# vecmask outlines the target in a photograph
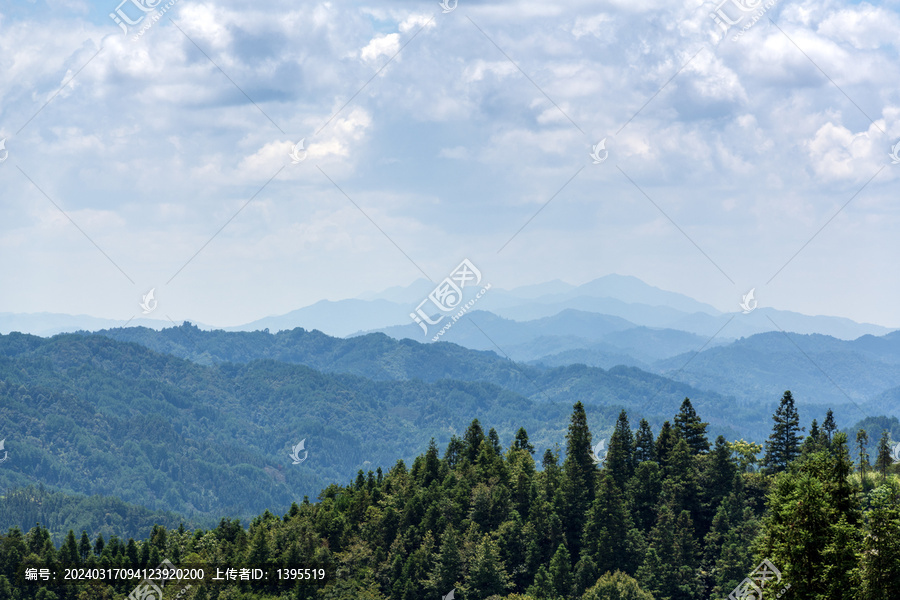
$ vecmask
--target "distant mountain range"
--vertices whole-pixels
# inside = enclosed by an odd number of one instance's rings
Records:
[[[526,343],[514,347],[535,353],[552,352],[528,363],[511,361],[495,350],[474,350],[452,343],[424,344],[407,339],[394,339],[380,333],[342,339],[300,329],[274,333],[206,331],[188,325],[159,332],[142,328],[103,330],[96,334],[143,345],[157,351],[209,365],[267,359],[305,365],[325,373],[345,373],[377,380],[421,380],[432,383],[445,379],[488,382],[539,402],[615,404],[650,417],[670,413],[681,398],[688,395],[715,427],[761,441],[769,434],[771,409],[786,388],[792,390],[805,418],[821,420],[830,407],[844,424],[880,414],[900,416],[900,403],[891,403],[891,391],[900,388],[900,331],[880,337],[865,336],[851,342],[821,335],[809,336],[771,332],[717,345],[710,343],[699,353],[692,347],[706,341],[684,332],[627,326],[627,322],[588,313],[572,313],[558,318],[572,318],[585,335],[594,335],[601,340],[583,348],[556,352],[553,343],[564,345],[578,336],[540,336],[529,350]],[[451,332],[458,330],[475,339],[484,339],[481,329],[500,339],[506,321],[488,313],[470,315],[477,328],[462,321]]]
[[[783,330],[803,334],[817,333],[848,340],[865,335],[884,335],[892,330],[886,327],[856,322],[840,317],[812,316],[762,307],[749,314],[725,313],[685,295],[659,289],[630,276],[608,275],[579,286],[557,281],[505,290],[492,287],[477,304],[477,309],[514,322],[528,322],[556,316],[567,310],[598,314],[625,320],[632,326],[683,331],[708,339],[718,332],[717,339],[726,341],[769,331]],[[420,279],[405,287],[396,287],[377,293],[366,293],[357,298],[334,301],[324,300],[282,315],[267,317],[239,326],[224,328],[229,331],[316,329],[333,336],[343,337],[363,332],[384,331],[395,337],[407,337],[421,341],[427,338],[409,316],[435,287],[433,283]],[[41,335],[124,326],[127,322],[79,315],[0,313],[0,333],[16,331]],[[168,320],[141,318],[127,324],[159,329],[171,326]],[[506,345],[514,345],[535,339],[532,333],[513,333],[508,326],[507,331],[519,339]],[[567,335],[548,331],[546,326],[542,335]],[[203,329],[214,328],[196,322]]]

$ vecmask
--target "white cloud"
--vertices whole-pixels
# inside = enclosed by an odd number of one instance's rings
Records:
[[[366,61],[373,61],[383,56],[390,58],[396,54],[400,49],[399,34],[394,33],[386,35],[377,36],[371,40],[365,47],[363,47],[360,53],[361,58]]]

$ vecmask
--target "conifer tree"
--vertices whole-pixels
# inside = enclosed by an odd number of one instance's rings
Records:
[[[567,437],[566,457],[563,463],[565,503],[564,514],[560,515],[566,528],[566,542],[573,553],[580,552],[580,537],[583,530],[587,512],[594,498],[596,467],[591,456],[591,436],[588,426],[583,404],[579,402],[574,405]]]
[[[641,587],[649,592],[656,598],[673,598],[672,593],[677,588],[678,574],[671,562],[675,540],[675,519],[668,505],[662,504],[659,510],[658,519],[652,530],[648,539],[647,550],[642,564],[635,575]]]
[[[640,422],[638,431],[635,435],[635,450],[634,452],[636,465],[645,462],[656,460],[655,442],[653,434],[649,424],[646,419],[642,418]]]
[[[858,529],[847,521],[846,516],[841,515],[837,523],[832,524],[830,534],[830,540],[823,553],[823,578],[826,590],[822,598],[829,600],[840,600],[859,597],[860,576],[859,563],[860,537]]]
[[[549,600],[554,599],[554,594],[548,571],[546,565],[542,564],[536,573],[532,584],[527,590],[527,596],[540,600]]]
[[[633,439],[628,420],[626,411],[622,410],[619,416],[612,434],[606,459],[606,467],[619,487],[624,490],[627,482],[634,474]]]
[[[432,437],[425,455],[424,467],[419,479],[422,487],[427,487],[431,482],[440,480],[440,465],[439,452],[434,439]]]
[[[837,432],[832,441],[832,452],[831,471],[827,487],[836,518],[845,517],[851,525],[856,525],[859,519],[857,494],[849,479],[853,469],[853,463],[847,443],[847,435],[843,432]]]
[[[701,422],[689,399],[685,398],[681,405],[679,413],[675,417],[674,421],[676,430],[681,438],[685,440],[692,451],[696,454],[701,454],[709,451],[710,445],[706,436],[706,430],[709,424]]]
[[[764,532],[758,540],[757,563],[767,558],[780,569],[800,599],[817,600],[827,589],[822,567],[822,555],[830,541],[832,520],[834,516],[823,481],[805,470],[798,473],[783,472],[777,475],[768,502],[768,512],[764,520]]]
[[[670,506],[674,514],[679,514],[683,510],[687,510],[691,514],[699,514],[701,503],[701,494],[698,458],[683,439],[679,439],[677,444],[670,454],[668,466],[662,484],[662,491],[661,495]]]
[[[80,564],[80,558],[73,530],[70,529],[67,535],[64,543],[59,552],[59,559],[61,563],[73,566]]]
[[[78,548],[79,554],[82,561],[86,561],[91,554],[91,546],[90,541],[85,530],[83,530],[79,543]]]
[[[464,434],[465,450],[465,455],[469,461],[474,463],[480,449],[481,443],[485,436],[479,420],[475,417]]]
[[[573,586],[572,595],[576,598],[581,598],[587,589],[594,585],[598,578],[597,567],[590,557],[583,557],[576,565],[573,574]]]
[[[132,569],[131,565],[135,566],[139,565],[139,553],[137,545],[133,538],[129,538],[125,551],[126,563]]]
[[[456,466],[465,455],[466,449],[465,442],[455,435],[452,435],[443,459],[447,464],[448,468],[455,468]],[[379,469],[378,481],[380,483],[382,476],[380,466]]]
[[[884,482],[886,478],[888,468],[893,462],[889,441],[888,432],[884,429],[882,435],[879,441],[878,450],[875,466],[881,472],[882,478],[882,482]]]
[[[802,438],[798,432],[802,431],[799,425],[799,416],[795,407],[791,391],[785,391],[780,404],[773,417],[774,424],[773,431],[766,444],[766,452],[764,460],[764,464],[770,472],[775,473],[785,470],[788,464],[799,455],[799,443]]]
[[[450,590],[456,588],[461,580],[463,568],[463,563],[459,545],[460,544],[459,535],[451,524],[445,530],[441,537],[433,568],[427,581],[427,587],[431,590],[433,597],[442,597],[448,594]]]
[[[529,442],[528,435],[524,427],[520,427],[516,434],[513,446],[517,449],[528,451],[530,454],[534,455],[535,451],[534,446]]]
[[[656,521],[656,510],[662,489],[662,473],[658,463],[651,461],[639,463],[634,476],[628,486],[628,506],[630,506],[635,526],[644,534],[648,533]]]
[[[565,545],[560,543],[551,561],[549,568],[550,586],[554,593],[554,597],[563,598],[568,598],[571,594],[573,584],[573,580],[571,570],[571,561],[569,553]]]
[[[701,513],[694,516],[698,531],[698,535],[703,536],[708,530],[719,506],[731,491],[737,470],[736,466],[731,457],[732,451],[724,436],[719,435],[716,439],[714,449],[704,458],[701,476]]]
[[[552,450],[548,448],[545,452],[542,458],[542,468],[546,470],[549,467],[553,466],[557,466],[558,460],[556,454]]]
[[[867,600],[893,600],[900,597],[900,501],[898,501],[898,491],[895,485],[881,485],[870,493],[871,507],[868,515],[863,545],[861,568],[862,599]]]
[[[581,558],[590,558],[600,573],[619,568],[633,574],[640,563],[643,542],[634,526],[624,495],[609,472],[605,471],[601,476],[598,492],[588,513],[583,535],[584,544],[582,548]]]
[[[671,427],[669,421],[665,421],[662,426],[656,441],[655,451],[657,460],[664,469],[667,466],[670,452],[673,450],[679,439],[676,430]]]
[[[804,439],[801,449],[801,454],[808,455],[824,449],[825,447],[824,440],[826,435],[820,429],[816,419],[813,419],[808,436]]]
[[[859,460],[859,465],[858,469],[861,475],[863,483],[865,483],[866,471],[869,467],[869,455],[867,451],[868,441],[868,435],[865,429],[859,429],[856,436],[858,460]]]
[[[502,447],[499,439],[499,435],[493,427],[489,430],[488,437],[492,449],[497,456],[500,456],[502,453]]]
[[[466,583],[466,598],[485,598],[495,595],[505,595],[509,582],[509,578],[499,557],[497,547],[489,534],[485,534],[476,549],[470,565],[468,577]]]
[[[826,443],[830,446],[832,441],[833,435],[837,428],[832,410],[829,408],[826,414],[826,419],[824,420],[822,429],[825,436]]]

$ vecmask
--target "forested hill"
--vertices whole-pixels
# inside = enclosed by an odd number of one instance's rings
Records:
[[[358,469],[388,468],[399,458],[409,459],[425,449],[431,437],[444,445],[476,416],[495,425],[500,440],[507,442],[519,426],[529,427],[538,445],[549,449],[564,442],[567,406],[554,403],[537,403],[490,384],[473,382],[373,381],[354,376],[319,373],[307,367],[268,360],[208,367],[101,336],[62,335],[49,339],[13,334],[0,337],[0,433],[9,459],[0,466],[0,490],[40,483],[63,491],[109,495],[153,509],[171,510],[186,515],[237,516],[255,514],[267,508],[283,510],[306,495],[313,497],[329,483],[349,480]],[[609,432],[618,409],[613,406],[592,406],[592,427],[599,432]],[[304,461],[292,465],[291,450],[304,439]]]
[[[491,352],[471,350],[451,343],[422,344],[408,339],[396,340],[379,333],[345,339],[330,337],[318,331],[307,331],[300,328],[271,334],[265,331],[247,332],[204,331],[186,322],[180,326],[157,331],[145,328],[106,329],[93,335],[141,344],[156,351],[181,357],[202,364],[216,364],[223,361],[246,362],[258,359],[270,359],[307,366],[328,373],[346,373],[377,380],[420,380],[432,382],[444,379],[490,383],[539,402],[562,402],[567,406],[576,401],[597,405],[615,404],[658,423],[677,408],[684,397],[689,397],[708,418],[715,432],[725,434],[729,439],[739,437],[763,439],[766,434],[766,420],[777,400],[777,396],[752,402],[735,403],[734,399],[712,391],[704,390],[635,368],[622,366],[606,369],[576,365],[547,368],[512,362]]]
[[[308,366],[319,371],[352,374],[375,380],[421,379],[425,381],[448,379],[489,381],[508,387],[523,387],[527,382],[521,367],[492,352],[471,350],[455,344],[422,344],[409,339],[397,340],[380,333],[348,338],[331,337],[317,330],[308,331],[300,327],[271,334],[267,330],[248,332],[204,331],[186,321],[182,326],[167,328],[159,331],[143,327],[118,328],[97,331],[92,334],[140,344],[161,353],[169,354],[207,365],[225,362],[244,363],[259,359],[269,359]],[[530,369],[525,372],[531,376],[536,370]]]
[[[505,450],[476,420],[442,452],[434,443],[409,465],[399,460],[387,473],[359,472],[353,484],[328,486],[315,502],[294,503],[281,517],[266,510],[245,527],[226,519],[212,530],[152,527],[142,540],[95,537],[72,530],[58,548],[43,527],[0,534],[0,598],[11,600],[39,599],[124,598],[139,581],[95,581],[65,587],[57,582],[26,582],[22,576],[25,567],[152,568],[165,559],[185,568],[204,568],[205,580],[185,579],[167,586],[165,597],[192,600],[412,600],[450,598],[461,600],[707,600],[715,597],[764,598],[890,600],[900,595],[900,490],[886,436],[855,464],[846,435],[830,420],[822,429],[813,424],[805,441],[799,433],[799,417],[788,391],[777,409],[762,470],[755,464],[756,447],[707,438],[706,425],[686,400],[675,417],[656,432],[643,420],[634,430],[624,410],[619,416],[602,465],[597,462],[588,415],[581,404],[574,405],[565,439],[565,453],[537,452],[523,428]],[[216,567],[325,569],[325,582],[285,580],[274,576],[256,581],[212,582]]]

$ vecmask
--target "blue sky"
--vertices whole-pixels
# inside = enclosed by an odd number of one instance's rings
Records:
[[[446,14],[436,2],[179,2],[136,42],[108,18],[118,2],[0,2],[0,136],[9,154],[0,165],[0,312],[62,312],[128,320],[150,287],[169,317],[225,326],[414,281],[426,274],[436,281],[468,257],[494,286],[507,288],[557,279],[579,284],[610,273],[627,274],[731,312],[754,286],[759,305],[900,327],[895,301],[900,294],[897,191],[900,168],[888,155],[900,139],[899,3],[778,1],[737,40],[734,35],[753,18],[751,10],[734,26],[726,34],[710,17],[716,3],[619,0],[606,2],[475,2],[464,0]],[[608,159],[595,165],[589,153],[605,137]],[[303,138],[306,159],[293,165],[288,153]]]

